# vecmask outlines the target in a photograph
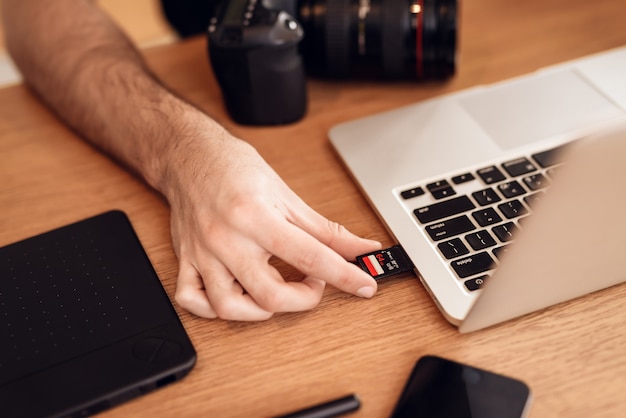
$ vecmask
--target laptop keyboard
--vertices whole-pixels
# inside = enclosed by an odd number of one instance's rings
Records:
[[[550,185],[552,175],[562,162],[560,158],[563,146],[492,165],[402,191],[400,196],[408,202],[417,197],[430,195],[429,204],[418,207],[412,211],[418,222],[459,279],[463,281],[467,291],[476,291],[486,281],[511,242],[519,228],[523,227],[524,219],[530,214],[535,203]]]

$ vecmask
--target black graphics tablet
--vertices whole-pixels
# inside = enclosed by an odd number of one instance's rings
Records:
[[[190,371],[196,360],[195,351],[149,260],[124,213],[112,211],[0,248],[0,414],[4,417],[84,416],[93,414],[180,379]]]

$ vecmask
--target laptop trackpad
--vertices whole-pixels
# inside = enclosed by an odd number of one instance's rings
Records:
[[[461,105],[479,124],[490,137],[503,149],[512,149],[542,139],[556,135],[569,133],[594,123],[610,119],[623,114],[622,110],[613,104],[572,69],[540,75],[529,79],[522,79],[507,85],[496,85],[460,99]]]

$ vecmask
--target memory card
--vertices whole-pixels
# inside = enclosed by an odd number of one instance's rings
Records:
[[[376,280],[382,279],[390,276],[412,270],[414,266],[408,256],[400,245],[396,245],[388,248],[357,256],[356,263],[360,268],[372,276]]]

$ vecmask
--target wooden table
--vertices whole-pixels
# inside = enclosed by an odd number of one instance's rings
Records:
[[[374,300],[362,300],[328,287],[320,305],[311,312],[280,314],[263,323],[242,323],[200,319],[176,307],[198,353],[198,364],[184,380],[108,411],[103,416],[247,417],[276,415],[353,392],[359,395],[363,407],[354,417],[385,417],[391,412],[414,362],[422,355],[435,354],[520,378],[529,384],[534,394],[531,417],[623,417],[626,409],[626,285],[619,286],[489,329],[464,336],[445,321],[418,280],[411,273],[382,283]],[[626,5],[623,0],[525,0],[477,0],[462,2],[458,74],[447,83],[336,82],[310,79],[310,104],[307,118],[293,125],[269,128],[238,127],[225,114],[218,87],[209,69],[203,38],[145,51],[149,64],[167,85],[207,111],[236,134],[250,141],[296,192],[315,209],[358,234],[392,244],[391,238],[361,195],[328,143],[327,132],[333,124],[456,90],[520,75],[544,66],[626,44]],[[174,292],[178,265],[169,238],[169,210],[162,197],[93,148],[68,129],[22,85],[0,89],[0,246],[116,207],[127,212],[170,297]],[[284,276],[298,279],[299,273],[281,266]]]

